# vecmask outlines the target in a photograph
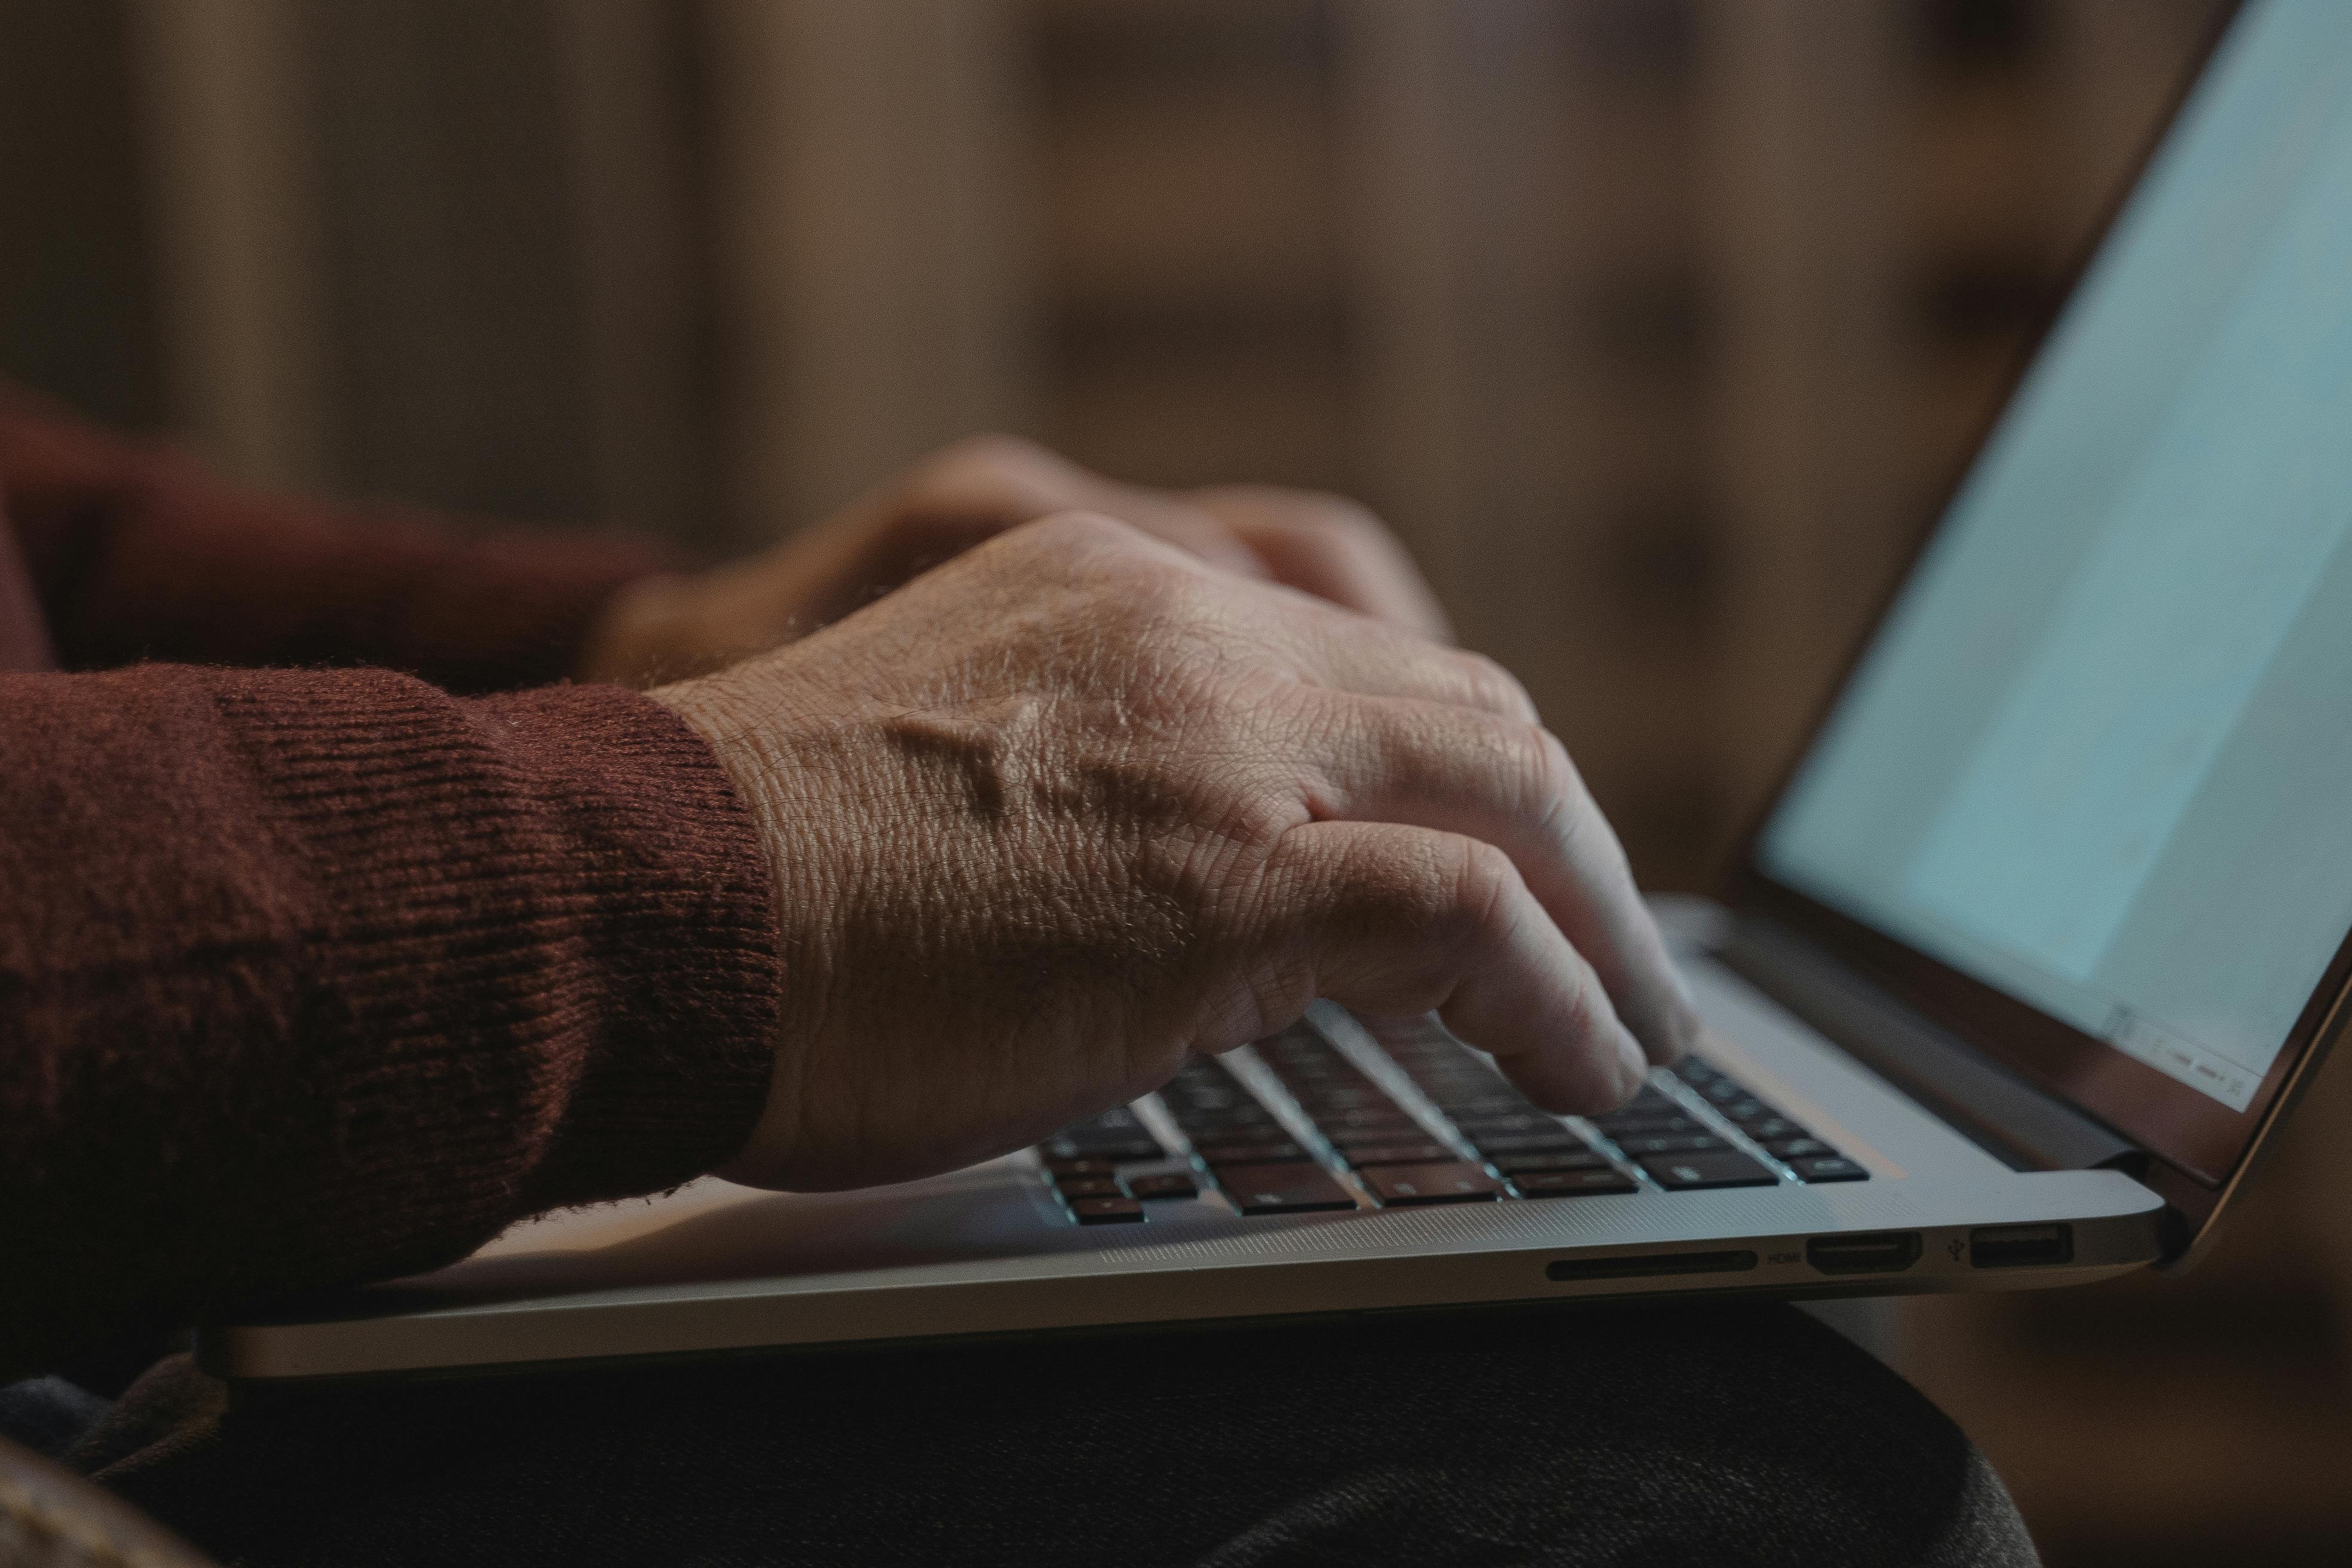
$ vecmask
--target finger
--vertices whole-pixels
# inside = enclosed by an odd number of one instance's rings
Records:
[[[1539,721],[1533,701],[1520,683],[1496,661],[1481,654],[1441,645],[1280,584],[1225,584],[1220,585],[1220,600],[1239,610],[1234,626],[1254,630],[1263,649],[1282,662],[1298,679],[1333,690],[1372,696],[1408,698],[1478,709],[1530,724]],[[1213,579],[1197,558],[1173,547],[1159,556],[1165,563],[1191,571],[1202,582]],[[1150,551],[1151,544],[1133,539],[1133,548]]]
[[[881,497],[873,504],[886,511],[903,512],[935,537],[923,542],[929,556],[945,559],[1024,521],[1062,511],[1085,510],[1110,515],[1225,571],[1254,578],[1267,577],[1267,567],[1255,552],[1216,518],[1166,493],[1117,483],[1033,442],[1003,435],[971,438],[935,454],[910,475],[903,489]]]
[[[1328,689],[1361,695],[1415,699],[1479,710],[1531,724],[1538,721],[1537,709],[1523,686],[1498,663],[1485,655],[1436,643],[1388,624],[1308,596],[1302,591],[1268,584],[1255,592],[1275,597],[1272,638],[1304,677]]]
[[[1434,595],[1396,536],[1366,510],[1340,497],[1263,486],[1233,486],[1197,490],[1187,499],[1222,523],[1262,559],[1276,580],[1436,641],[1452,642],[1452,627]]]
[[[1659,1063],[1678,1060],[1696,1040],[1697,1016],[1649,910],[1638,891],[1620,842],[1558,739],[1538,726],[1454,706],[1401,699],[1333,699],[1326,720],[1302,728],[1317,737],[1318,795],[1309,804],[1318,817],[1391,822],[1463,835],[1494,845],[1507,854],[1560,933],[1591,963],[1623,1021]]]
[[[1597,975],[1557,930],[1501,851],[1472,838],[1391,823],[1323,822],[1295,827],[1279,841],[1267,870],[1280,907],[1270,910],[1275,930],[1294,936],[1310,971],[1313,993],[1369,1014],[1437,1013],[1458,1037],[1493,1055],[1507,1075],[1537,1103],[1559,1112],[1596,1112],[1622,1105],[1642,1084],[1648,1067],[1639,1045],[1619,1020]]]
[[[1224,523],[1209,512],[1153,491],[1099,480],[1100,490],[1087,507],[1124,521],[1140,531],[1172,544],[1218,569],[1248,578],[1267,579],[1274,576],[1265,558]]]

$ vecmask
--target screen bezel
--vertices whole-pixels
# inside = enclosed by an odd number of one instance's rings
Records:
[[[1799,931],[2000,1064],[2105,1123],[2204,1187],[2220,1190],[2235,1175],[2299,1065],[2316,1043],[2352,975],[2352,933],[2348,931],[2242,1113],[1766,872],[1759,855],[1760,836],[1912,575],[1907,569],[1885,595],[1782,776],[1744,837],[1730,902]],[[2158,124],[2018,356],[1997,404],[1942,492],[1942,501],[1915,548],[1912,565],[1940,530],[1993,432],[2192,91],[2245,6],[2232,0],[2221,9]]]

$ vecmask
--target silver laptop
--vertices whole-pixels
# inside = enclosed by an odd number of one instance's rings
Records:
[[[1164,1090],[984,1166],[889,1188],[803,1196],[698,1182],[668,1195],[530,1220],[454,1268],[203,1331],[200,1359],[215,1373],[255,1381],[451,1371],[650,1355],[1702,1291],[1810,1294],[2012,1289],[2083,1282],[2192,1257],[2342,1024],[2352,909],[2352,7],[2341,0],[2257,0],[2234,20],[1758,834],[1730,903],[1664,909],[1710,1031],[1704,1051],[1607,1117],[1549,1116],[1430,1019],[1360,1020],[1323,1004],[1288,1032],[1221,1058],[1194,1058]]]

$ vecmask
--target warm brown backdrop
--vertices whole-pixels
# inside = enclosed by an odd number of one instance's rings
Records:
[[[273,484],[371,490],[563,522],[625,522],[721,550],[800,525],[933,444],[982,426],[1024,430],[1121,476],[1173,484],[1251,476],[1358,492],[1412,541],[1471,641],[1517,668],[1581,762],[1652,886],[1707,886],[1992,402],[2021,341],[2209,27],[2214,0],[0,0],[0,363],[112,418],[180,429],[229,468]],[[2057,1563],[2333,1560],[2352,1540],[2352,1423],[2345,1414],[2352,1191],[2327,1153],[2352,1110],[2317,1110],[2233,1244],[2199,1280],[2000,1304],[1933,1303],[1903,1318],[1898,1356],[1975,1429],[2011,1474]]]

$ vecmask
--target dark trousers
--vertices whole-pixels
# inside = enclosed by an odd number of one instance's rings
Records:
[[[1815,1321],[1781,1304],[1645,1304],[799,1355],[502,1378],[347,1386],[235,1398],[178,1357],[152,1370],[79,1445],[77,1462],[226,1563],[236,1564],[822,1564],[1349,1565],[1775,1565],[2032,1564],[2034,1552],[2003,1487],[1961,1433],[1905,1382]]]

